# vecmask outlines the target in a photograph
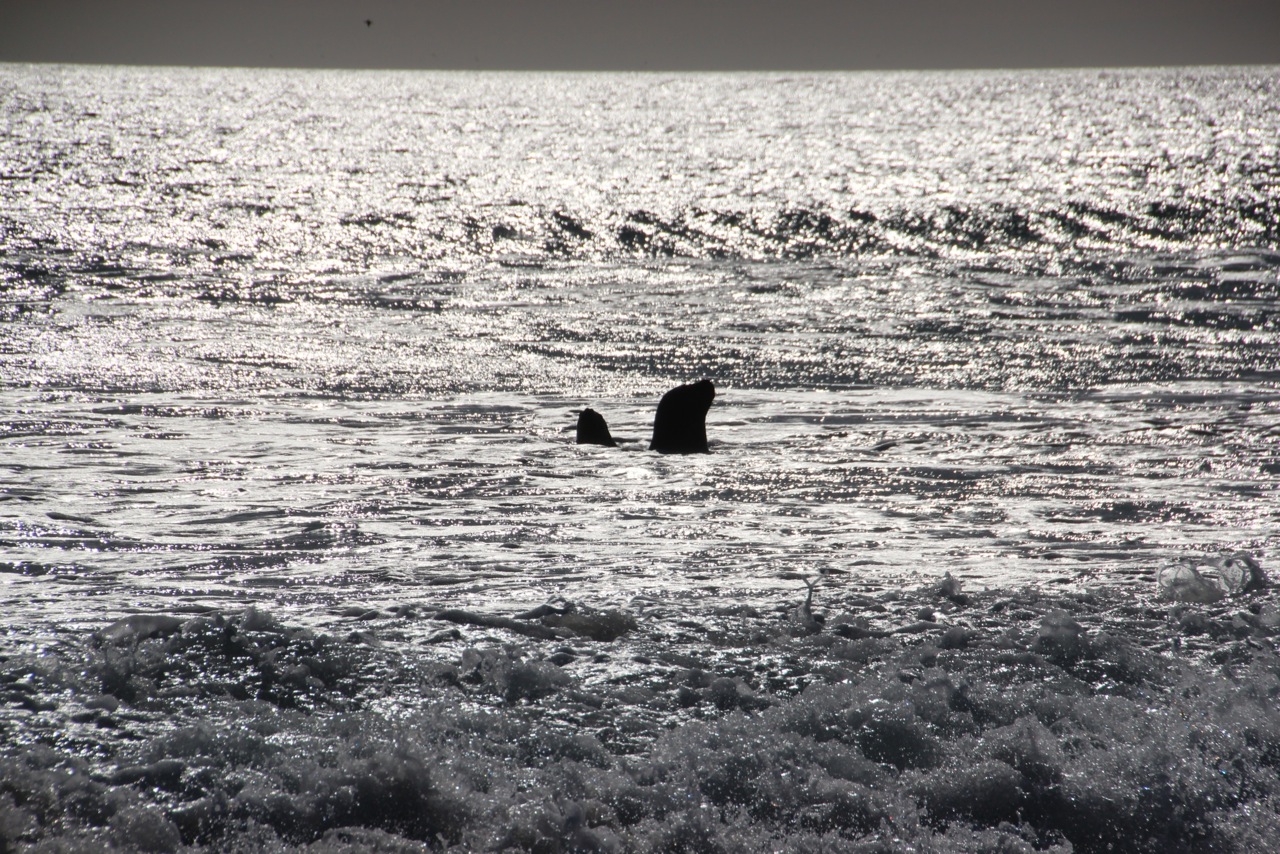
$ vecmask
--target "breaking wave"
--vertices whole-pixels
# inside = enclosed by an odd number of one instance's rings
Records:
[[[890,595],[820,591],[819,601],[762,612],[742,605],[696,612],[644,597],[623,610],[596,610],[559,601],[514,618],[407,605],[389,611],[349,609],[339,635],[288,626],[264,611],[128,617],[39,657],[9,656],[0,668],[5,732],[26,734],[0,756],[0,838],[6,847],[120,845],[141,851],[176,851],[191,844],[227,850],[866,851],[1257,851],[1280,830],[1280,670],[1271,649],[1280,631],[1273,590],[1210,606],[1135,601],[1127,591],[1056,595],[1032,591],[964,593],[954,583]]]
[[[1035,253],[1047,250],[1091,252],[1103,249],[1131,252],[1230,246],[1273,245],[1280,237],[1280,207],[1272,198],[1240,204],[1207,199],[1152,203],[1137,211],[1107,208],[1082,201],[1040,210],[1022,210],[1001,205],[985,206],[948,205],[935,209],[897,209],[875,213],[854,208],[842,211],[807,208],[785,209],[771,214],[691,208],[667,215],[641,210],[582,217],[563,211],[539,212],[532,206],[524,217],[506,216],[488,223],[471,220],[466,224],[469,243],[478,250],[499,252],[505,247],[534,246],[553,257],[596,256],[622,251],[644,256],[726,259],[782,258],[787,259],[888,255],[943,259],[961,253]]]

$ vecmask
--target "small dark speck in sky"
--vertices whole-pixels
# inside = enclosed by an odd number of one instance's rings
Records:
[[[1243,64],[1280,64],[1280,2],[1273,0],[831,0],[380,0],[115,0],[0,0],[0,61],[353,68],[755,70],[932,69]],[[367,37],[351,37],[360,20],[366,25]]]

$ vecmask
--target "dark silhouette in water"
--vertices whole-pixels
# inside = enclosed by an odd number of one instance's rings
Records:
[[[712,381],[704,379],[698,382],[679,386],[667,392],[659,403],[655,417],[653,436],[649,449],[664,453],[709,453],[705,427],[705,418],[715,396],[715,389]]]
[[[580,413],[577,425],[577,444],[592,444],[616,447],[617,443],[612,437],[605,420],[599,413],[587,407]]]

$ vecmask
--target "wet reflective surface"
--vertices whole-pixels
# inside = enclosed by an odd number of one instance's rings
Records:
[[[67,832],[85,844],[151,826],[158,850],[235,838],[245,817],[300,845],[343,824],[285,816],[235,781],[244,768],[195,762],[207,749],[165,723],[193,717],[225,740],[240,717],[264,729],[282,707],[320,716],[278,730],[352,756],[341,715],[398,726],[423,715],[484,734],[476,756],[448,761],[488,763],[521,740],[503,728],[569,721],[600,742],[573,760],[620,772],[616,756],[726,755],[684,727],[740,711],[756,723],[723,723],[733,738],[816,737],[781,710],[870,703],[900,668],[930,671],[952,625],[972,632],[976,651],[953,667],[974,687],[1064,679],[1076,725],[1027,706],[931,722],[947,749],[856,780],[937,817],[958,809],[939,779],[912,783],[970,749],[955,739],[1015,725],[1030,708],[1064,745],[1111,713],[1080,711],[1117,691],[1135,704],[1190,676],[1132,662],[1205,643],[1192,658],[1238,669],[1201,689],[1216,697],[1244,665],[1269,668],[1276,631],[1272,592],[1195,617],[1153,599],[1156,570],[1177,559],[1246,551],[1272,571],[1280,526],[1280,150],[1275,69],[858,75],[452,75],[0,66],[4,151],[0,179],[0,594],[9,778],[85,761],[111,769],[102,798],[169,771],[150,764],[183,756],[169,796]],[[635,851],[658,844],[615,803],[613,818],[573,816],[590,798],[544,779],[559,812],[552,831],[493,794],[494,823],[455,810],[445,837],[464,847],[526,846],[593,828]],[[818,794],[775,815],[713,775],[694,782],[718,809],[749,809],[764,829],[737,842],[756,849],[788,828],[843,839],[893,839],[882,803],[849,827],[816,817]],[[705,376],[716,382],[708,456],[649,453],[654,406],[666,389]],[[1102,844],[1060,833],[1076,820],[1028,782],[1014,800],[1043,820],[1035,846]],[[91,634],[133,613],[179,617],[159,638],[125,625],[123,651]],[[573,445],[576,413],[588,405],[603,414],[620,448]],[[423,842],[435,828],[351,808],[349,823]],[[841,737],[862,761],[885,764],[905,742]],[[800,689],[866,679],[866,697],[805,698]],[[218,796],[240,804],[205,823],[181,811]],[[977,597],[961,608],[935,594],[946,572]],[[482,726],[451,717],[460,696],[493,714]],[[547,602],[587,618],[511,619]],[[795,609],[818,576],[819,623]],[[629,806],[653,831],[673,807]],[[59,834],[15,817],[16,840]],[[604,788],[652,785],[653,769]],[[840,614],[873,620],[833,635]],[[1139,821],[1119,835],[1130,842],[1154,832]],[[62,759],[14,750],[53,744]],[[440,746],[411,740],[422,762]]]
[[[796,587],[779,575],[841,568],[855,585],[927,580],[946,571],[991,587],[1054,582],[1150,585],[1160,564],[1187,552],[1275,548],[1276,405],[1247,406],[1238,386],[1188,383],[1061,395],[897,389],[781,392],[723,388],[709,419],[713,454],[669,457],[646,451],[653,401],[620,398],[591,401],[611,414],[621,449],[572,445],[573,407],[565,398],[489,393],[451,399],[343,400],[262,396],[249,402],[142,393],[121,402],[12,394],[7,453],[15,477],[7,491],[5,535],[9,600],[27,610],[42,602],[42,621],[97,623],[115,598],[122,605],[176,595],[203,604],[287,602],[307,613],[351,601],[383,606],[433,590],[433,598],[527,608],[558,592],[608,599],[656,590],[707,591],[748,602]]]

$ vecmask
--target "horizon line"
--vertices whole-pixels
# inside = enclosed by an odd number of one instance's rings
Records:
[[[105,62],[50,60],[15,60],[0,58],[0,66],[21,66],[209,70],[429,73],[475,73],[616,74],[829,74],[1017,72],[1112,71],[1222,69],[1265,69],[1280,68],[1280,62],[1200,63],[1161,65],[1142,64],[1124,65],[963,66],[881,67],[832,67],[826,66],[763,68],[753,67],[726,68],[668,67],[486,67],[455,66],[433,67],[398,66],[251,65],[229,64],[181,64],[162,62]]]

